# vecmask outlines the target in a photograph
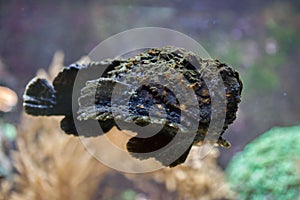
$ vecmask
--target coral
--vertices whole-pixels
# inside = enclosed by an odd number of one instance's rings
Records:
[[[81,144],[78,138],[62,134],[58,126],[57,119],[34,119],[27,116],[23,118],[23,124],[18,133],[17,144],[18,151],[15,152],[13,157],[14,165],[18,173],[14,175],[14,190],[11,195],[11,199],[63,199],[90,199],[100,179],[100,174],[105,173],[108,169],[96,161],[84,148]]]
[[[18,99],[17,94],[12,90],[6,87],[0,86],[0,112],[8,112],[12,110],[17,103]]]
[[[199,157],[201,147],[193,147],[190,154],[187,159],[187,163],[186,163],[175,168],[164,168],[161,170],[153,173],[153,176],[156,181],[164,183],[169,191],[177,191],[180,199],[185,199],[196,200],[201,199],[205,200],[220,199],[234,199],[235,195],[230,189],[228,184],[226,182],[224,174],[221,168],[216,164],[216,159],[219,155],[219,151],[217,149],[213,149],[202,161]]]
[[[300,126],[292,126],[294,127],[274,128],[268,131],[247,145],[243,151],[234,157],[227,168],[228,179],[231,184],[233,189],[238,193],[240,199],[282,199],[291,200],[299,198],[300,194],[299,185],[300,187],[299,176],[297,173],[297,162],[300,158]]]

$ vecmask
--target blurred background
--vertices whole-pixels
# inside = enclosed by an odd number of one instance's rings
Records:
[[[29,80],[35,76],[38,70],[43,69],[47,71],[57,51],[64,52],[55,57],[65,66],[75,62],[88,53],[100,42],[113,35],[132,28],[150,26],[164,27],[179,31],[191,37],[200,43],[212,57],[232,66],[239,72],[244,85],[241,103],[237,118],[225,133],[224,137],[228,139],[233,146],[229,149],[218,149],[213,156],[219,171],[223,173],[233,156],[243,150],[245,146],[263,133],[275,126],[289,126],[298,125],[300,121],[300,93],[298,87],[300,71],[300,2],[296,0],[278,1],[274,0],[260,1],[238,1],[232,0],[226,1],[192,0],[188,1],[176,0],[171,2],[147,0],[143,1],[132,0],[118,1],[84,1],[80,0],[60,2],[42,1],[45,3],[30,1],[0,1],[0,85],[7,87],[16,92],[19,100],[16,106],[9,112],[1,113],[1,123],[13,125],[17,130],[10,129],[17,137],[33,122],[27,121],[22,112],[22,95]],[[118,196],[112,195],[106,199],[130,198],[150,199],[148,193],[130,185]],[[159,190],[158,186],[147,179],[139,178],[128,178],[114,172],[108,175],[111,182],[107,183],[105,187],[116,186],[114,180],[123,180],[130,181],[140,179],[154,191]],[[179,197],[179,189],[170,190],[166,183],[166,191],[170,192],[171,199]],[[207,199],[233,199],[235,195],[230,195],[226,197],[207,197]],[[21,147],[13,143],[8,147],[19,151]],[[15,156],[12,163],[19,158]],[[41,129],[27,131],[36,132]],[[22,135],[19,140],[25,140]],[[144,195],[138,197],[139,192]],[[186,199],[183,194],[180,198]],[[28,148],[32,146],[29,141]],[[24,125],[24,121],[29,123]]]

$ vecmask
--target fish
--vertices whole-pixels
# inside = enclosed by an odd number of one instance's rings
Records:
[[[90,63],[86,65],[72,64],[62,68],[51,84],[45,79],[34,77],[27,85],[23,97],[23,104],[25,112],[34,116],[65,116],[61,121],[61,128],[65,133],[77,136],[96,137],[106,133],[115,126],[120,130],[130,130],[138,134],[129,140],[126,146],[128,152],[134,157],[142,160],[153,157],[165,166],[174,167],[185,162],[192,146],[203,143],[209,128],[213,112],[221,112],[213,109],[212,100],[223,94],[225,108],[224,123],[220,130],[215,133],[217,137],[216,144],[225,147],[229,147],[230,143],[222,137],[223,133],[236,118],[236,114],[240,102],[243,85],[238,72],[230,66],[215,59],[206,59],[182,48],[169,46],[149,49],[128,58],[119,57]],[[216,77],[220,77],[223,87],[220,94],[209,90],[207,80],[211,81],[216,85]],[[89,130],[80,128],[80,124],[87,124],[94,121],[98,122],[102,130]]]

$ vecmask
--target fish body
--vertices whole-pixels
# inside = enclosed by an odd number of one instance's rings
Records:
[[[28,83],[24,96],[24,108],[26,113],[37,116],[61,115],[66,117],[61,121],[61,127],[67,134],[81,135],[75,126],[75,122],[86,123],[91,120],[97,120],[102,128],[102,132],[105,133],[115,126],[120,129],[136,131],[138,135],[128,140],[127,149],[131,155],[140,159],[155,158],[164,165],[172,167],[184,162],[193,144],[198,144],[203,142],[208,130],[213,110],[211,102],[213,95],[219,95],[209,91],[208,85],[205,81],[205,72],[216,73],[222,78],[225,102],[225,116],[223,128],[218,133],[218,144],[225,147],[230,145],[221,135],[235,119],[241,97],[242,83],[237,72],[231,67],[217,60],[203,59],[199,56],[180,48],[172,47],[163,47],[150,49],[130,58],[121,58],[109,59],[84,65],[73,64],[63,68],[51,85],[46,79],[35,78]],[[167,150],[160,153],[151,153],[163,148],[172,142],[174,138],[178,139]],[[179,150],[181,152],[179,158],[172,158],[172,152]],[[102,133],[91,131],[83,136],[96,136]],[[137,131],[136,126],[145,127],[149,125],[153,127]],[[78,90],[74,90],[75,82],[80,81]],[[156,127],[161,127],[155,134],[151,133]],[[192,97],[188,91],[192,91],[194,97]],[[75,107],[72,101],[75,97]],[[214,72],[211,66],[215,67]]]

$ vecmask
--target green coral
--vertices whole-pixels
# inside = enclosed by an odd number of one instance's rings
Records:
[[[300,177],[298,172],[297,174],[297,162],[299,165],[300,155],[300,126],[290,127],[274,128],[268,131],[246,146],[244,150],[235,156],[229,164],[226,170],[228,180],[232,187],[238,194],[240,199],[265,199],[292,200],[300,198]]]

